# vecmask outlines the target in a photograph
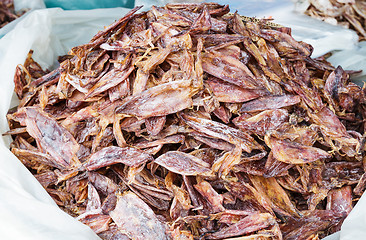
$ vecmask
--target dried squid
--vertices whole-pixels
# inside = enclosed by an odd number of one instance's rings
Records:
[[[312,46],[306,43],[296,41],[291,35],[291,29],[270,23],[268,19],[254,20],[230,12],[229,7],[213,3],[198,4],[170,4],[141,13],[138,6],[125,16],[96,34],[88,43],[72,48],[68,54],[61,57],[59,67],[52,71],[42,70],[29,54],[25,64],[17,67],[14,79],[15,92],[20,100],[18,107],[9,110],[7,117],[10,130],[4,134],[12,136],[11,150],[34,175],[62,209],[91,228],[103,239],[318,239],[337,231],[366,187],[365,150],[366,89],[353,83],[350,79],[352,73],[331,65],[323,58],[311,59]]]

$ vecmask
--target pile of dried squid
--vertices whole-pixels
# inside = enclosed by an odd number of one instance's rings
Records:
[[[323,1],[315,0],[309,0],[309,5],[304,13],[312,17],[316,18],[334,25],[339,25],[355,30],[359,36],[359,40],[362,41],[366,40],[366,2],[363,0],[321,0]]]
[[[317,239],[339,230],[342,223],[364,191],[366,183],[365,165],[366,89],[353,83],[349,77],[352,72],[333,67],[322,58],[311,59],[312,46],[292,39],[290,28],[270,25],[267,20],[254,21],[229,12],[229,7],[213,3],[200,4],[170,4],[139,13],[138,6],[122,18],[99,32],[86,44],[75,47],[66,55],[59,58],[60,66],[51,72],[45,71],[29,56],[25,63],[17,68],[14,80],[16,93],[20,100],[19,106],[10,110],[7,116],[10,129],[6,134],[14,137],[10,149],[34,175],[62,209],[90,227],[103,239]]]
[[[0,28],[1,28],[11,22],[18,18],[18,17],[23,14],[16,14],[14,8],[13,0],[1,0],[0,3]]]

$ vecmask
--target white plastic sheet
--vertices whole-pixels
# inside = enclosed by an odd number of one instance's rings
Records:
[[[8,109],[16,104],[13,92],[13,78],[16,66],[23,63],[30,49],[34,50],[34,58],[44,67],[50,67],[56,63],[57,56],[66,54],[71,47],[85,43],[99,30],[125,15],[129,9],[117,8],[113,9],[103,9],[83,11],[64,11],[60,9],[44,9],[31,12],[26,16],[6,35],[0,41],[0,70],[1,74],[0,103],[0,132],[3,133],[8,130],[6,116]],[[90,228],[82,224],[58,208],[52,199],[32,175],[9,150],[10,138],[1,136],[0,141],[0,221],[0,239],[66,240],[64,239],[93,240],[99,238]]]
[[[43,0],[14,0],[14,7],[16,12],[21,11],[32,10],[39,9],[43,9],[45,8],[45,4]]]
[[[124,15],[129,10],[125,9],[103,9],[83,11],[64,11],[60,9],[43,9],[30,12],[19,20],[0,41],[0,69],[1,73],[0,104],[0,133],[5,132],[8,128],[5,116],[9,108],[17,104],[13,91],[13,78],[16,65],[23,63],[29,50],[33,48],[35,59],[44,67],[49,67],[56,64],[56,57],[65,54],[71,47],[87,42],[96,32]],[[89,240],[100,239],[89,228],[77,221],[61,210],[57,206],[38,182],[8,149],[10,142],[10,137],[0,137],[0,212],[1,216],[0,223],[0,239],[27,239],[48,240],[81,239]],[[282,8],[282,11],[268,11],[272,14],[256,12],[239,12],[244,15],[261,17],[271,15],[281,24],[292,27],[294,35],[298,40],[302,40],[314,44],[316,54],[321,54],[331,50],[352,51],[357,47],[353,34],[346,30],[328,25],[321,29],[319,22],[308,22],[308,18],[294,14],[289,8]],[[342,227],[342,232],[327,238],[332,240],[365,239],[366,233],[366,197],[363,196]],[[342,55],[332,63],[336,65],[342,59]],[[138,0],[139,5],[145,1]],[[17,0],[26,2],[31,0]],[[160,0],[160,4],[166,1]]]

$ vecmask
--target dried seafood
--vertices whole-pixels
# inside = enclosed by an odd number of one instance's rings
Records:
[[[355,30],[359,36],[360,41],[366,40],[366,2],[363,0],[323,0],[321,1],[317,0],[309,0],[309,6],[304,13],[310,16],[316,18],[334,25],[341,25],[348,28]]]
[[[62,60],[58,68],[47,73],[29,56],[24,65],[17,68],[15,76],[15,91],[20,100],[19,106],[10,110],[7,116],[10,128],[6,134],[13,136],[11,150],[31,171],[62,209],[89,226],[103,239],[316,239],[337,231],[359,197],[365,191],[365,145],[366,89],[352,83],[349,77],[351,73],[332,66],[323,59],[311,59],[311,45],[293,39],[289,28],[270,25],[267,20],[253,21],[243,19],[236,13],[230,15],[228,7],[212,3],[199,4],[169,4],[164,7],[153,7],[150,11],[138,13],[138,7],[94,36],[89,43],[75,47]]]
[[[21,14],[19,15],[15,13],[13,2],[12,0],[4,0],[0,1],[0,28],[4,26],[10,22],[13,21],[18,18]]]

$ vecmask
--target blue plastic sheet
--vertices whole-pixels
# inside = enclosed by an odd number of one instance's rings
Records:
[[[76,1],[72,0],[45,0],[44,2],[47,8],[59,7],[65,10],[85,10],[101,8],[111,8],[120,7],[133,8],[136,1],[132,0],[80,0]]]

